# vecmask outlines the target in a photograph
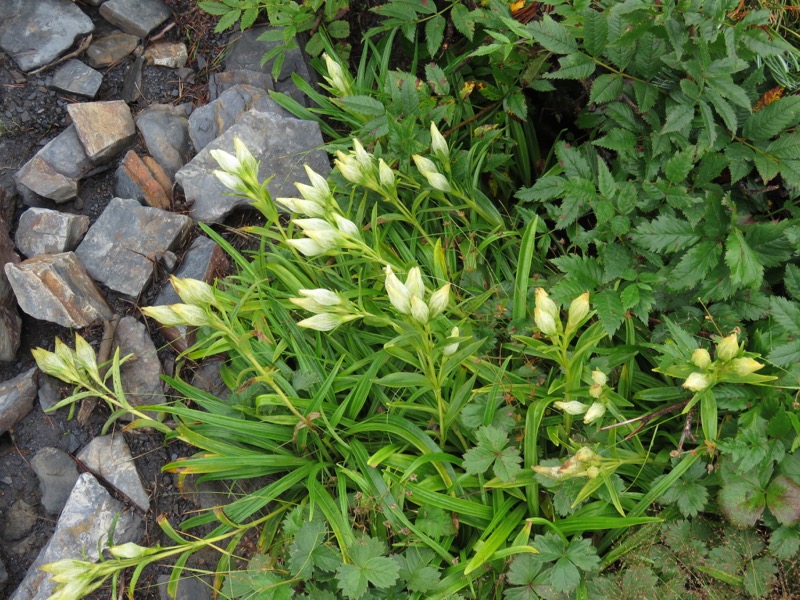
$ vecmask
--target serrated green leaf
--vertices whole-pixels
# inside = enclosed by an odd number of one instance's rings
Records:
[[[706,276],[719,262],[722,252],[721,246],[714,241],[703,241],[688,250],[682,257],[670,274],[668,284],[671,290],[689,289],[702,282]]]
[[[425,549],[421,549],[410,547],[402,554],[395,555],[394,558],[397,562],[399,567],[399,578],[405,582],[408,589],[413,592],[424,593],[430,592],[440,580],[438,570],[429,564],[433,557],[432,551]]]
[[[466,6],[461,3],[455,3],[450,14],[451,19],[455,28],[470,41],[473,40],[475,28],[475,20]]]
[[[544,73],[545,79],[580,80],[587,79],[593,74],[596,69],[596,65],[590,57],[581,52],[575,52],[559,59],[560,70],[554,72]]]
[[[794,528],[782,526],[772,532],[770,536],[769,549],[771,554],[782,560],[787,560],[796,557],[800,551],[800,533]]]
[[[228,29],[234,24],[238,21],[243,11],[236,9],[234,9],[221,16],[214,30],[216,34],[224,31]]]
[[[766,557],[758,558],[749,563],[744,575],[744,588],[751,597],[756,598],[761,598],[766,596],[774,586],[777,580],[777,567],[773,558],[766,555]]]
[[[415,526],[423,533],[435,539],[438,539],[446,536],[455,535],[456,528],[453,522],[452,516],[439,507],[424,505],[419,508],[415,522]]]
[[[616,74],[605,74],[597,77],[592,85],[590,93],[590,101],[599,104],[603,104],[611,101],[617,98],[623,92],[623,80],[621,76]]]
[[[743,137],[758,141],[768,140],[787,129],[796,125],[800,122],[800,96],[787,96],[775,101],[752,114],[743,125],[742,132]]]
[[[630,131],[620,128],[612,130],[605,135],[593,141],[594,145],[598,146],[619,152],[631,151],[636,146],[638,139],[636,135]]]
[[[752,169],[752,163],[754,152],[752,149],[737,142],[728,145],[724,150],[725,156],[728,160],[732,183],[737,182],[749,174]]]
[[[550,581],[553,588],[556,592],[569,593],[576,589],[580,582],[580,573],[577,567],[566,557],[562,557],[550,568]]]
[[[592,301],[593,306],[603,327],[609,336],[613,336],[625,320],[625,311],[619,293],[613,290],[605,290],[593,296]]]
[[[346,110],[365,115],[378,116],[385,114],[385,107],[381,102],[369,96],[361,95],[349,96],[337,100]]]
[[[520,119],[525,119],[527,116],[527,101],[524,93],[520,92],[515,92],[504,98],[504,108],[506,112]]]
[[[556,154],[567,178],[581,178],[591,180],[593,176],[589,163],[581,152],[581,151],[562,142],[556,146]]]
[[[573,35],[567,28],[553,20],[549,15],[545,14],[541,21],[535,21],[529,24],[529,28],[534,39],[543,47],[550,52],[558,54],[570,54],[578,51],[578,45]]]
[[[738,229],[732,229],[726,241],[725,261],[731,272],[732,282],[737,285],[747,287],[757,287],[763,279],[764,266]]]
[[[623,289],[621,293],[621,301],[624,310],[629,310],[638,305],[640,301],[639,288],[636,284],[630,284]]]
[[[326,30],[329,34],[329,35],[335,39],[347,39],[350,35],[350,25],[348,21],[344,20],[337,20],[331,22],[327,25]]]
[[[257,7],[249,7],[242,15],[240,25],[242,32],[252,26],[255,21],[257,17],[259,12]]]
[[[731,134],[735,135],[738,128],[738,120],[736,112],[728,101],[711,88],[706,88],[705,93],[712,106],[723,121]]]
[[[443,69],[434,63],[429,63],[425,68],[426,78],[435,93],[439,95],[446,95],[450,93],[451,86]]]
[[[446,22],[445,18],[440,15],[436,15],[428,20],[425,25],[426,46],[430,56],[433,57],[440,47],[443,41]]]
[[[667,111],[665,123],[661,130],[661,134],[680,131],[690,125],[695,115],[695,109],[694,105],[686,103],[678,103],[670,107]]]
[[[541,202],[550,200],[560,198],[564,195],[564,185],[566,181],[564,178],[556,176],[544,176],[539,178],[531,188],[522,188],[514,195],[517,199],[523,202],[529,202],[534,201]]]
[[[328,531],[324,523],[317,521],[310,521],[304,523],[295,536],[293,541],[289,548],[289,566],[294,577],[305,579],[311,578],[315,567],[324,571],[333,572],[341,563],[341,557],[331,548],[324,544]]]
[[[770,511],[779,523],[783,525],[796,525],[800,519],[800,486],[784,475],[778,475],[768,486],[766,492],[766,504]]]
[[[675,155],[667,161],[664,170],[666,176],[669,181],[676,184],[681,183],[685,183],[689,173],[693,168],[696,155],[696,148],[690,146]]]
[[[606,12],[599,12],[589,8],[584,12],[583,44],[586,51],[593,56],[598,57],[602,54],[607,44],[608,38],[608,26]]]
[[[655,252],[675,252],[686,249],[700,240],[700,236],[695,231],[689,222],[670,215],[664,214],[649,223],[642,223],[634,235],[635,241],[648,250]]]
[[[784,278],[784,286],[789,295],[795,300],[800,300],[800,267],[794,264],[787,264],[785,269]]]
[[[598,190],[603,197],[609,200],[613,200],[617,192],[617,184],[606,163],[599,155],[597,159],[598,183]]]
[[[793,341],[773,346],[767,358],[770,362],[778,366],[784,367],[800,363],[800,340],[793,340]]]
[[[733,524],[743,527],[752,527],[757,522],[766,506],[766,497],[764,492],[758,485],[752,476],[748,476],[724,482],[720,490],[718,499],[720,507],[725,515]]]
[[[592,181],[582,178],[571,178],[564,181],[563,188],[564,196],[575,198],[586,203],[593,201],[596,195],[595,185]]]
[[[231,11],[229,7],[219,2],[209,1],[202,1],[198,2],[198,6],[204,11],[208,13],[216,16],[220,16],[225,14]]]

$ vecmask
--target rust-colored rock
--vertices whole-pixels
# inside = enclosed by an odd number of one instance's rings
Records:
[[[118,175],[118,182],[120,177],[127,176],[138,192],[136,200],[144,201],[147,205],[164,210],[168,210],[170,206],[170,201],[163,187],[156,179],[148,167],[134,150],[129,150],[125,156],[119,168],[123,172]]]
[[[68,177],[58,172],[47,161],[36,155],[15,174],[14,178],[17,184],[23,186],[39,195],[59,203],[65,202],[77,196],[78,184],[76,179]]]
[[[130,109],[123,100],[115,101],[78,103],[69,105],[67,109],[75,125],[78,137],[90,160],[95,163],[100,163],[111,159],[127,147],[135,136],[136,130]]]
[[[153,157],[145,156],[141,158],[153,176],[159,183],[161,185],[170,201],[173,199],[173,187],[169,177],[158,162]]]

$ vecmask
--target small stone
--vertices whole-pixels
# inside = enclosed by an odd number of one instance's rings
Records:
[[[190,152],[187,116],[191,109],[188,105],[175,106],[163,105],[153,105],[138,115],[136,119],[136,124],[144,140],[149,153],[159,164],[172,182],[177,171],[189,160]]]
[[[189,118],[189,134],[196,151],[200,151],[235,124],[238,118],[247,111],[253,109],[263,112],[269,112],[284,117],[292,118],[292,114],[280,107],[268,96],[265,90],[242,84],[230,88],[225,91],[215,100],[193,111]]]
[[[172,249],[180,244],[194,224],[189,217],[172,213],[152,207],[143,207],[135,200],[114,198],[90,229],[75,252],[93,278],[116,291],[137,299],[149,283],[153,274],[153,260],[157,259],[159,253]]]
[[[22,321],[13,302],[0,304],[0,362],[10,362],[15,360],[17,351],[20,345],[21,339]]]
[[[140,42],[137,36],[121,32],[114,32],[93,42],[87,50],[86,55],[90,66],[96,68],[103,68],[118,63],[134,51]]]
[[[271,73],[274,62],[273,58],[262,65],[261,60],[265,53],[278,46],[283,45],[282,41],[263,41],[258,39],[263,33],[274,30],[274,28],[262,27],[253,27],[240,34],[235,34],[225,58],[225,71],[244,70],[259,71],[265,73]],[[299,47],[284,53],[285,58],[279,75],[275,82],[275,90],[283,91],[281,86],[291,82],[291,73],[297,73],[304,81],[313,82],[313,73],[307,64]]]
[[[130,34],[145,38],[154,29],[172,15],[169,9],[161,0],[109,0],[100,7],[100,15],[109,22]]]
[[[259,180],[273,177],[267,186],[272,197],[291,197],[296,195],[295,182],[309,183],[303,165],[307,164],[315,171],[324,176],[331,170],[328,155],[320,149],[323,143],[321,132],[316,122],[294,119],[285,119],[273,114],[249,110],[221,136],[207,146],[189,163],[176,174],[176,179],[183,188],[187,200],[194,203],[189,216],[201,222],[220,222],[236,208],[249,205],[249,199],[233,196],[212,173],[219,167],[209,152],[214,149],[221,149],[230,153],[234,153],[233,140],[238,136],[259,163]]]
[[[88,229],[90,222],[89,217],[71,214],[43,208],[30,208],[21,215],[15,236],[17,248],[28,258],[43,254],[54,254],[74,250]]]
[[[162,575],[158,577],[157,582],[160,600],[211,600],[213,597],[213,587],[208,579],[191,576],[184,576],[179,581],[174,599],[167,592],[168,584],[170,579],[169,575]]]
[[[90,160],[95,163],[105,162],[115,156],[130,144],[136,133],[135,125],[128,105],[122,100],[117,101],[78,103],[69,105],[67,109],[75,125],[77,134]]]
[[[50,63],[71,47],[77,37],[91,32],[95,29],[91,19],[78,8],[75,3],[68,0],[0,0],[0,45],[15,61],[23,71],[29,71]]]
[[[185,67],[188,60],[188,52],[185,44],[177,42],[159,42],[148,47],[144,53],[145,64],[179,69]]]
[[[235,86],[243,84],[267,91],[274,89],[273,81],[271,77],[268,73],[246,69],[230,70],[212,74],[209,79],[209,100],[214,101],[225,91]]]
[[[104,478],[132,501],[144,512],[149,511],[149,496],[143,486],[128,446],[121,434],[96,437],[78,454],[78,458],[90,469]],[[133,317],[124,317],[124,321]]]
[[[95,166],[89,159],[78,137],[75,126],[71,124],[63,131],[40,150],[37,155],[51,165],[55,171],[70,178],[79,179],[92,170]]]
[[[48,411],[60,401],[60,393],[61,381],[51,376],[40,373],[39,378],[38,398],[42,411]]]
[[[123,80],[122,93],[122,98],[126,103],[130,104],[136,101],[141,95],[142,82],[143,74],[144,58],[138,55],[131,64],[126,72]]]
[[[37,154],[21,168],[15,175],[15,180],[18,186],[22,186],[41,196],[48,198],[58,203],[63,203],[77,196],[78,184],[77,179],[71,178],[59,173],[47,162]]]
[[[132,317],[124,317],[118,325],[115,338],[121,357],[132,353],[137,359],[126,363],[121,366],[121,376],[128,401],[135,406],[161,404],[166,401],[160,377],[162,369],[155,346],[145,326]],[[122,418],[131,418],[126,415]]]
[[[20,585],[9,600],[48,600],[56,586],[51,574],[40,570],[43,565],[64,559],[97,561],[99,549],[108,536],[113,527],[114,543],[119,544],[139,541],[143,533],[141,518],[112,497],[90,473],[83,473],[78,479],[56,525],[56,529],[47,545],[42,549]]]
[[[148,156],[145,156],[141,158],[152,175],[161,186],[170,201],[173,199],[173,186],[168,176],[164,171],[160,164],[152,157]]]
[[[10,263],[5,265],[5,271],[22,310],[37,319],[58,323],[64,327],[80,329],[100,319],[110,319],[114,314],[73,252],[60,253],[62,254],[35,256],[16,265]]]
[[[0,217],[0,265],[4,266],[9,263],[20,263],[20,258],[14,250],[14,243],[8,233],[9,229],[5,218]],[[4,273],[0,273],[0,304],[4,304],[13,299],[13,292],[7,278]]]
[[[169,209],[170,202],[162,186],[153,176],[149,169],[135,151],[129,150],[120,164],[115,175],[114,192],[117,197],[134,199],[141,203],[165,210]]]
[[[78,60],[70,59],[54,74],[50,83],[50,87],[68,93],[93,98],[99,89],[102,82],[102,74]]]
[[[35,525],[38,519],[36,509],[19,497],[13,504],[6,514],[5,522],[5,526],[2,532],[3,539],[7,541],[17,541],[28,535]]]
[[[1,384],[0,385],[0,436],[11,428],[32,410],[37,393],[37,381],[38,369],[35,367]]]
[[[29,463],[39,479],[42,496],[41,503],[48,514],[58,514],[63,509],[78,478],[78,473],[75,461],[64,452],[56,448],[46,447],[38,451]]]

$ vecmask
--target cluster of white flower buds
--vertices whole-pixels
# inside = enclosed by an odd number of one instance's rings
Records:
[[[329,331],[341,324],[359,318],[358,314],[354,312],[351,305],[334,292],[326,289],[319,288],[317,289],[301,289],[297,291],[302,297],[289,299],[292,303],[314,314],[313,316],[298,322],[298,326],[319,331]]]
[[[543,288],[536,288],[535,295],[534,322],[540,331],[551,338],[557,336],[562,330],[562,326],[559,308]],[[588,315],[590,310],[589,293],[585,292],[572,301],[568,310],[568,316],[566,332],[574,332],[580,326]]]
[[[576,452],[574,456],[568,458],[562,465],[548,466],[533,466],[532,469],[536,472],[554,479],[561,480],[579,477],[587,477],[591,479],[597,477],[600,473],[600,464],[603,458],[588,447],[582,447]]]
[[[214,292],[214,288],[204,281],[188,278],[179,278],[171,276],[170,281],[175,291],[184,303],[178,304],[143,307],[142,312],[147,316],[156,320],[164,326],[203,326],[211,323],[210,315],[204,307],[217,306],[218,301]]]
[[[323,58],[326,64],[328,75],[323,77],[335,94],[342,97],[353,95],[352,77],[344,71],[339,63],[332,58],[327,53],[323,53]]]
[[[698,348],[692,354],[691,362],[702,371],[691,373],[683,383],[684,388],[693,392],[699,392],[708,388],[727,372],[741,377],[749,375],[764,367],[765,365],[749,357],[739,356],[744,351],[735,332],[719,340],[715,352],[715,360],[712,361],[710,354],[706,349]]]
[[[213,170],[214,175],[228,188],[241,194],[260,189],[258,178],[258,163],[241,139],[234,137],[234,155],[220,149],[211,150],[210,153],[220,166],[222,170]]]
[[[412,316],[418,323],[425,324],[444,311],[448,307],[450,291],[450,283],[447,283],[431,294],[429,300],[425,301],[426,291],[421,272],[418,266],[411,268],[404,284],[396,275],[388,264],[385,268],[385,287],[391,304],[400,314]]]
[[[589,389],[589,396],[596,400],[590,405],[576,400],[564,402],[560,401],[552,403],[554,407],[568,414],[575,416],[580,415],[584,415],[583,420],[587,425],[598,420],[605,414],[607,408],[603,398],[604,392],[607,388],[607,383],[608,379],[605,373],[597,369],[592,372],[591,377],[593,382]]]

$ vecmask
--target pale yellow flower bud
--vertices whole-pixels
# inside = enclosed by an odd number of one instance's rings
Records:
[[[410,298],[411,316],[417,321],[422,324],[426,324],[429,320],[429,309],[426,303],[416,295],[412,295]]]
[[[682,387],[694,392],[702,391],[710,386],[710,379],[704,374],[696,372],[689,375]]]
[[[361,168],[362,173],[368,173],[372,168],[372,164],[373,158],[364,148],[358,139],[353,138],[353,142],[355,157],[358,164]]]
[[[318,191],[323,198],[327,198],[331,194],[326,178],[315,172],[309,165],[303,165],[312,187]]]
[[[451,191],[451,187],[446,177],[440,173],[438,171],[435,164],[430,160],[419,155],[413,155],[412,157],[419,171],[433,188],[443,192],[447,192]]]
[[[359,183],[363,180],[361,168],[353,156],[347,155],[340,151],[336,152],[337,159],[334,161],[343,177],[352,183]]]
[[[599,399],[602,395],[603,390],[603,386],[595,383],[590,386],[589,391],[590,396],[595,399]]]
[[[216,298],[214,288],[205,282],[200,280],[189,278],[178,278],[171,275],[170,280],[174,289],[183,302],[190,304],[201,305],[208,304],[212,305],[216,303]]]
[[[297,239],[287,240],[286,243],[307,257],[312,257],[324,254],[330,249],[309,238],[305,238],[303,239]]]
[[[709,353],[706,349],[698,348],[692,354],[692,363],[699,368],[704,369],[708,368],[712,361]]]
[[[589,408],[586,412],[583,420],[586,424],[590,424],[600,418],[605,414],[606,410],[606,406],[601,402],[594,402]]]
[[[325,213],[323,206],[322,206],[316,202],[304,199],[290,198],[276,198],[275,201],[282,205],[291,212],[301,215],[311,217],[323,217]]]
[[[534,320],[536,325],[543,334],[550,336],[556,335],[557,329],[555,320],[551,314],[545,312],[541,309],[537,307],[534,311]]]
[[[599,468],[595,466],[590,466],[586,471],[586,475],[591,479],[593,479],[599,476],[600,472]]]
[[[450,294],[450,283],[446,283],[432,294],[429,302],[430,314],[432,318],[439,315],[448,307]]]
[[[296,182],[295,186],[303,197],[304,199],[320,206],[320,212],[323,212],[322,209],[327,203],[327,195],[314,187],[303,183]]]
[[[403,283],[399,280],[392,270],[391,266],[387,265],[385,269],[386,276],[385,287],[390,301],[397,311],[403,314],[410,314],[411,310],[411,297],[410,293]]]
[[[395,176],[393,171],[383,159],[379,159],[379,180],[381,185],[386,188],[394,188],[395,184]]]
[[[405,285],[411,295],[423,299],[425,295],[425,288],[420,268],[415,266],[409,270],[406,280]]]
[[[342,302],[341,298],[334,292],[323,288],[319,288],[315,289],[301,289],[297,292],[306,298],[307,298],[324,307],[330,307],[340,305]],[[297,299],[290,299],[293,301]]]
[[[558,315],[559,311],[557,306],[554,301],[552,301],[546,291],[542,288],[536,288],[535,293],[535,307],[554,318],[555,319]]]
[[[438,129],[435,123],[431,122],[430,130],[431,136],[431,149],[433,153],[442,160],[447,160],[449,157],[449,147],[445,139]]]
[[[236,137],[234,139],[234,148],[236,156],[236,159],[239,163],[240,169],[244,168],[250,170],[257,170],[258,164],[255,158],[240,138]]]
[[[459,342],[454,342],[456,343],[449,344],[444,347],[442,351],[444,356],[451,356],[457,351],[459,346]],[[450,334],[450,338],[457,338],[461,335],[458,327],[453,327]]]
[[[587,447],[582,447],[577,451],[575,455],[575,459],[580,462],[587,462],[592,461],[599,457],[591,448]]]
[[[736,357],[740,351],[737,334],[734,333],[722,339],[716,346],[716,359],[726,362]]]
[[[731,363],[731,367],[734,373],[741,376],[748,375],[764,367],[765,365],[751,358],[744,357],[734,359]]]
[[[140,310],[144,315],[157,321],[165,326],[179,326],[185,324],[183,318],[172,310],[171,306],[164,305],[144,307]]]
[[[606,385],[608,380],[607,375],[598,369],[596,369],[592,372],[591,377],[593,382],[601,387]]]
[[[208,314],[202,309],[196,306],[188,304],[174,304],[169,307],[183,320],[183,324],[194,326],[201,326],[209,324],[210,320]]]
[[[585,292],[572,301],[568,310],[568,317],[567,328],[576,328],[581,321],[586,317],[590,309],[589,297],[590,298],[589,292]]]
[[[341,315],[337,315],[329,313],[321,313],[300,321],[297,324],[298,326],[319,331],[330,331],[345,321],[345,318]]]
[[[585,404],[581,402],[577,401],[572,401],[566,402],[558,401],[553,403],[554,407],[568,414],[573,415],[580,415],[586,413],[589,407]]]
[[[359,238],[360,234],[358,226],[352,221],[338,214],[334,214],[333,217],[339,232],[352,238]]]

